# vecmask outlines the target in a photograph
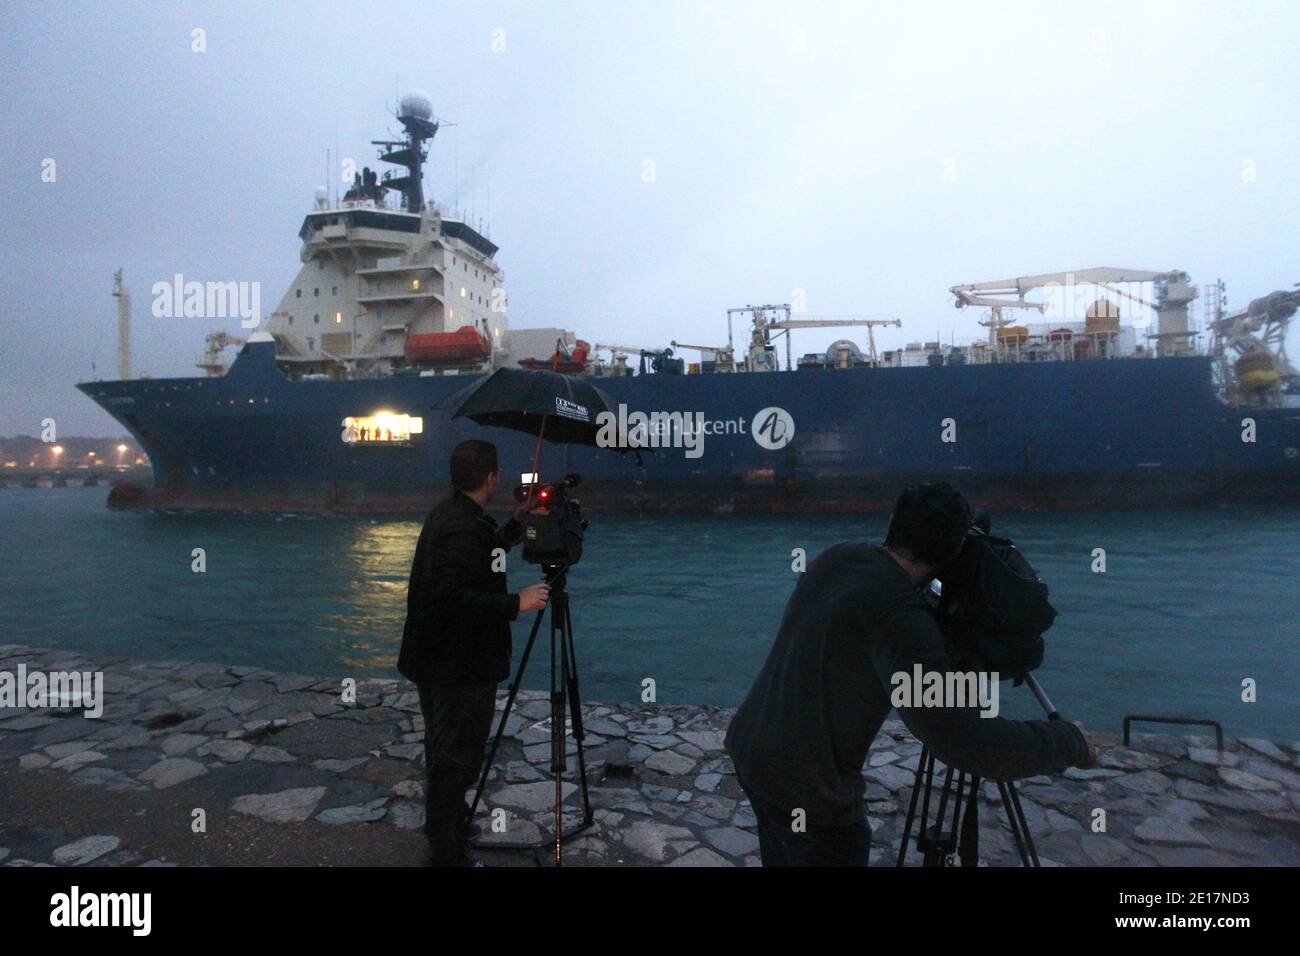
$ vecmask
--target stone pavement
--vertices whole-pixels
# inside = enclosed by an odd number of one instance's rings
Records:
[[[0,843],[0,865],[82,865],[418,863],[421,859],[423,729],[416,694],[405,681],[373,679],[356,682],[354,699],[344,697],[344,681],[215,664],[88,660],[73,651],[40,650],[0,644],[0,671],[104,671],[106,704],[101,719],[85,719],[79,709],[0,709],[0,785]],[[1132,750],[1100,738],[1101,767],[1020,782],[1024,808],[1044,865],[1300,865],[1300,742],[1231,741],[1221,756],[1210,738],[1137,734]],[[721,743],[731,711],[705,706],[595,704],[584,706],[588,771],[596,825],[565,845],[566,863],[598,865],[741,866],[759,864],[754,820]],[[552,821],[549,705],[542,694],[523,692],[511,717],[478,820],[488,842],[537,840]],[[873,864],[893,865],[921,746],[895,721],[877,739],[864,772],[867,813],[874,832]],[[981,808],[981,859],[992,866],[1018,863],[995,787],[986,783]],[[490,862],[525,863],[527,856],[487,849]],[[570,822],[578,802],[575,785],[565,784]],[[1093,832],[1098,809],[1105,812],[1105,832]]]

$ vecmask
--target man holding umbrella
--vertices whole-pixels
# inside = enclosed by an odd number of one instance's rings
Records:
[[[497,448],[487,441],[471,440],[458,443],[450,457],[451,496],[436,507],[425,520],[418,542],[408,585],[407,616],[397,665],[401,674],[416,683],[425,725],[426,792],[426,831],[433,866],[472,866],[468,843],[469,821],[464,796],[479,774],[494,711],[497,683],[509,676],[511,653],[510,623],[522,612],[545,607],[550,591],[545,583],[530,585],[517,594],[508,593],[502,554],[519,541],[520,523],[513,519],[501,528],[484,510],[500,488]]]
[[[502,529],[483,510],[500,487],[497,448],[489,442],[471,439],[456,445],[449,460],[453,496],[436,507],[426,521],[417,546],[408,592],[408,613],[398,665],[399,672],[417,683],[426,727],[426,827],[434,865],[472,865],[468,843],[472,810],[464,804],[465,792],[480,772],[495,707],[495,684],[508,677],[511,655],[509,622],[525,611],[544,609],[552,594],[543,582],[509,595],[501,553],[520,540],[523,530],[518,519],[540,504],[531,493]],[[500,368],[440,402],[449,420],[466,419],[480,426],[509,429],[536,437],[531,474],[539,476],[543,441],[600,447],[597,415],[608,410],[608,399],[590,383],[555,371]],[[564,727],[565,688],[552,688],[553,726]],[[475,799],[476,807],[488,774],[483,771]],[[556,801],[558,835],[561,800]],[[555,769],[559,797],[561,769]]]

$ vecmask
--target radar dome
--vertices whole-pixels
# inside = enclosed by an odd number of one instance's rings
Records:
[[[398,113],[399,118],[411,117],[423,120],[429,120],[432,116],[432,107],[430,98],[422,92],[414,91],[401,96]]]

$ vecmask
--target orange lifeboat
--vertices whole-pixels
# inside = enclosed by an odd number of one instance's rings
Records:
[[[532,357],[518,361],[521,367],[532,370],[550,370],[568,374],[578,374],[585,370],[588,363],[590,344],[583,340],[577,340],[575,346],[571,352],[566,352],[558,348],[548,359],[540,359]]]
[[[405,347],[405,358],[413,364],[432,365],[461,365],[484,361],[491,355],[491,347],[487,340],[471,326],[465,326],[448,333],[429,333],[413,335],[407,339]]]

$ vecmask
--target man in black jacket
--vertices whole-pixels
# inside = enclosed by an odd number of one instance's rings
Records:
[[[807,566],[787,604],[776,640],[762,669],[728,729],[725,742],[757,820],[763,865],[868,865],[872,833],[865,817],[863,768],[870,746],[890,710],[894,674],[912,674],[918,664],[926,672],[948,673],[956,669],[921,589],[959,550],[972,518],[964,498],[945,483],[908,488],[898,500],[883,547],[847,543],[830,547]],[[1022,721],[984,717],[974,706],[904,706],[897,709],[906,727],[944,763],[997,781],[1093,765],[1096,756],[1080,729],[1066,722]]]
[[[456,445],[449,462],[453,494],[429,513],[419,537],[408,586],[408,608],[397,669],[417,685],[425,727],[426,791],[426,829],[434,865],[470,866],[466,790],[477,781],[494,712],[496,684],[509,676],[511,653],[510,623],[521,612],[545,607],[548,596],[547,584],[533,584],[517,594],[507,593],[505,554],[519,539],[519,522],[513,519],[500,529],[484,509],[500,487],[497,449],[490,442],[471,440]]]

